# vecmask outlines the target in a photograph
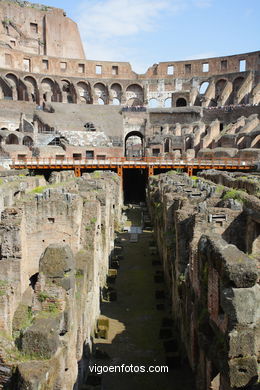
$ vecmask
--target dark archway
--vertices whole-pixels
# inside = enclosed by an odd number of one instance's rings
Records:
[[[187,106],[187,102],[186,99],[182,98],[178,98],[176,102],[176,107],[180,107]]]
[[[165,153],[169,153],[170,151],[170,139],[168,138],[165,139],[164,147],[164,151]]]
[[[23,145],[30,147],[33,146],[33,141],[31,137],[27,136],[26,135],[23,139]]]
[[[17,136],[13,134],[10,134],[6,139],[6,144],[19,144],[19,140]]]
[[[129,133],[128,133],[125,138],[125,155],[128,159],[135,158],[140,159],[143,157],[144,153],[143,140],[143,134],[137,131],[133,131]]]

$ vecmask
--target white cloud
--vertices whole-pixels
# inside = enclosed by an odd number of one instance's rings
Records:
[[[132,46],[130,41],[134,38],[135,43],[139,35],[149,32],[156,31],[160,32],[161,25],[163,27],[163,18],[170,13],[173,16],[180,13],[185,10],[190,6],[200,7],[206,7],[211,4],[211,0],[108,0],[83,0],[77,12],[77,20],[85,48],[87,58],[91,59],[109,61],[125,61],[130,62],[134,70],[139,73],[145,72],[151,64],[147,64],[142,57],[142,50],[138,47]]]
[[[156,21],[160,16],[160,12],[167,10],[177,11],[181,5],[180,0],[175,1],[165,0],[158,1],[154,0],[88,0],[81,4],[80,9],[79,25],[82,32],[89,38],[93,37],[97,38],[108,39],[112,37],[118,37],[134,35],[143,32],[151,31],[156,25]]]

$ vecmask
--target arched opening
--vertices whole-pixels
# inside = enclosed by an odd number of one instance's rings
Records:
[[[215,88],[215,100],[218,100],[220,97],[226,85],[227,81],[225,79],[221,79],[217,81]]]
[[[136,84],[132,84],[127,87],[126,92],[127,105],[130,106],[141,106],[143,105],[144,95],[143,89],[140,85]]]
[[[164,151],[165,153],[169,153],[170,151],[170,140],[168,137],[165,141],[164,146]]]
[[[178,98],[176,102],[176,107],[182,107],[187,106],[187,102],[186,99],[182,98]]]
[[[202,95],[204,95],[206,92],[208,88],[209,84],[209,82],[203,82],[200,86],[199,90],[199,94]]]
[[[240,77],[236,78],[233,82],[233,90],[236,94],[237,93],[244,81],[244,78],[243,77]]]
[[[104,84],[100,83],[98,83],[94,85],[94,89],[96,97],[96,100],[98,104],[107,104],[108,102],[108,93],[107,88]]]
[[[260,148],[260,135],[259,135],[255,137],[251,143],[250,147],[253,148]]]
[[[38,280],[39,274],[40,273],[36,273],[32,275],[29,279],[30,283],[28,284],[33,288],[31,289],[35,290],[35,287]]]
[[[19,144],[19,140],[17,136],[14,134],[10,134],[6,139],[6,144],[17,144],[17,145]]]
[[[54,83],[51,79],[47,78],[46,78],[42,80],[41,84],[43,95],[43,99],[45,102],[49,102],[53,101],[53,95]]]
[[[89,85],[84,82],[80,82],[76,84],[78,85],[77,86],[78,92],[80,98],[80,102],[85,103],[91,103],[91,96],[90,89]]]
[[[167,108],[173,107],[172,106],[172,98],[169,98],[165,99],[164,103],[164,107]]]
[[[33,141],[31,137],[27,136],[26,135],[23,139],[23,145],[30,147],[33,146]]]
[[[24,79],[25,84],[27,88],[26,91],[25,96],[25,100],[28,101],[36,102],[38,95],[38,90],[36,81],[33,77],[29,76],[26,76]]]
[[[143,136],[140,132],[136,131],[131,131],[133,132],[128,133],[126,137],[125,138],[125,154],[126,158],[131,159],[131,158],[140,159],[143,157]]]
[[[0,99],[9,100],[13,100],[13,96],[12,89],[4,80],[0,78]]]
[[[113,105],[120,105],[120,100],[117,98],[113,98],[113,103],[112,101]]]
[[[105,104],[103,99],[102,98],[98,98],[98,104],[100,105],[104,105]]]
[[[114,83],[110,88],[110,93],[113,99],[113,105],[120,105],[121,103],[122,92],[122,88],[120,84],[116,83]]]
[[[14,100],[19,100],[18,80],[17,76],[13,74],[10,73],[5,76],[5,77],[8,81],[12,89],[12,96]]]
[[[74,103],[75,99],[73,98],[75,97],[72,91],[72,84],[67,80],[63,80],[61,81],[62,85],[62,89],[63,101],[66,103]]]
[[[149,108],[156,108],[158,107],[158,103],[157,99],[153,98],[149,100],[148,105]]]

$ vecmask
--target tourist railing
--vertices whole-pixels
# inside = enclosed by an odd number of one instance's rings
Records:
[[[22,158],[12,159],[12,167],[15,168],[21,166],[25,167],[36,166],[37,168],[51,166],[59,166],[63,167],[72,166],[72,167],[79,166],[102,166],[106,165],[111,166],[116,165],[127,166],[142,165],[146,166],[151,165],[161,166],[165,165],[178,166],[224,166],[234,166],[239,167],[256,165],[258,161],[253,159],[235,158],[220,157],[218,158],[197,158],[193,159],[187,158],[182,158],[174,159],[162,157],[144,157],[140,159],[135,158],[131,159],[123,157],[108,157],[104,159],[76,158],[67,158],[45,157],[47,158],[35,157],[30,158],[24,157]]]

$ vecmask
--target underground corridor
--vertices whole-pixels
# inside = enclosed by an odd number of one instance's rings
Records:
[[[141,366],[148,370],[149,366],[158,367],[168,366],[168,372],[129,372],[119,373],[103,372],[102,375],[90,374],[87,381],[87,387],[95,384],[104,390],[140,390],[144,389],[155,390],[193,390],[195,387],[193,375],[186,360],[183,348],[179,341],[179,335],[174,326],[171,314],[171,304],[165,284],[162,265],[159,256],[148,211],[144,203],[138,204],[130,203],[124,207],[123,216],[123,231],[116,234],[115,247],[110,260],[110,267],[116,269],[116,277],[108,277],[106,290],[102,292],[101,314],[100,321],[104,324],[109,323],[105,336],[96,334],[94,339],[93,356],[91,364],[104,367],[125,365],[136,369]],[[126,198],[143,202],[145,198],[145,184],[147,180],[147,174],[140,190],[134,197],[134,187],[140,183],[144,173],[132,170],[126,170],[124,191]]]
[[[146,189],[148,182],[148,168],[124,168],[122,178],[123,182],[124,204],[132,203],[136,203],[145,202],[146,198]],[[154,174],[165,173],[171,169],[154,169]]]

